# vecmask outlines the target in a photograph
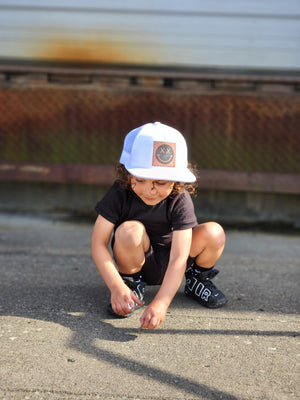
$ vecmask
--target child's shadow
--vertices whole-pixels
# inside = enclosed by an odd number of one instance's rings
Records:
[[[73,332],[68,345],[72,349],[97,359],[113,366],[117,365],[125,371],[129,371],[141,376],[171,387],[176,387],[194,395],[205,393],[207,400],[216,399],[216,394],[229,400],[238,400],[235,396],[217,390],[208,386],[161,369],[140,360],[133,360],[123,355],[118,354],[99,346],[96,340],[124,342],[134,341],[138,336],[138,316],[132,316],[128,318],[137,318],[130,325],[135,327],[125,328],[121,323],[117,328],[113,319],[109,320],[106,313],[107,297],[98,286],[73,286],[53,288],[20,286],[15,287],[13,291],[11,287],[4,287],[2,293],[5,299],[0,314],[51,322],[59,324],[68,328]]]
[[[137,337],[137,329],[133,328],[119,328],[114,325],[114,319],[105,311],[109,301],[108,290],[105,288],[97,286],[79,286],[39,287],[22,286],[10,287],[2,287],[2,298],[6,300],[2,302],[0,311],[1,315],[7,315],[40,320],[59,324],[68,328],[84,340],[90,340],[97,339],[121,342],[132,341]],[[128,318],[133,318],[137,319],[135,315]]]
[[[3,286],[2,295],[5,300],[2,305],[1,314],[6,315],[41,320],[59,324],[68,328],[73,332],[68,344],[70,348],[109,364],[117,365],[125,371],[129,371],[141,376],[146,377],[165,385],[175,386],[179,390],[183,390],[193,395],[205,394],[207,400],[218,398],[225,398],[229,400],[238,400],[235,396],[225,392],[219,391],[207,385],[201,383],[150,365],[138,359],[133,360],[123,355],[114,352],[98,345],[97,341],[130,342],[138,338],[139,315],[129,316],[132,322],[124,324],[109,318],[105,311],[109,298],[107,289],[98,285],[89,286],[85,284],[76,286],[41,287],[15,286],[13,291],[9,286]],[[163,330],[163,334],[181,334],[198,335],[209,334],[204,329],[184,330]],[[237,332],[220,330],[214,334],[237,334]],[[142,335],[162,333],[162,330],[142,332]],[[151,289],[148,299],[154,293]],[[293,332],[285,333],[289,336],[293,335]],[[275,332],[269,332],[273,335],[280,334]],[[245,334],[249,334],[248,330]]]

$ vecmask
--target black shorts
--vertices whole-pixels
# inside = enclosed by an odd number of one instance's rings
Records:
[[[166,271],[168,266],[170,253],[169,249],[154,250],[151,244],[149,250],[145,254],[145,262],[142,268],[141,272],[142,276],[142,280],[149,285],[160,285],[162,282]],[[187,268],[194,262],[194,258],[189,257],[187,261]]]
[[[170,253],[169,249],[154,250],[151,244],[149,250],[145,254],[145,262],[142,268],[141,272],[142,276],[142,280],[149,285],[160,285],[162,282],[168,265]]]

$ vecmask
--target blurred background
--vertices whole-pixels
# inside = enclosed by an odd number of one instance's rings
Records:
[[[187,139],[191,163],[199,170],[200,184],[195,206],[199,220],[214,219],[231,226],[279,226],[299,229],[300,149],[300,2],[296,0],[263,0],[157,1],[141,0],[115,1],[0,0],[0,212],[69,214],[94,219],[94,206],[114,179],[114,164],[118,161],[126,133],[144,123],[158,121],[172,126],[181,131]]]

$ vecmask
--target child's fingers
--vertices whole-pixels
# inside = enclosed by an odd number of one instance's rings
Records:
[[[152,317],[149,322],[148,325],[147,329],[153,329],[157,328],[157,327],[159,324],[159,322],[157,318],[156,317]]]
[[[145,313],[143,313],[140,319],[142,329],[147,329],[149,321],[149,319],[150,318],[146,317]]]
[[[159,325],[161,321],[154,315],[151,315],[153,314],[147,312],[147,309],[143,314],[140,319],[142,329],[154,329]]]
[[[159,323],[159,322],[156,317],[152,317],[149,321],[142,323],[141,321],[141,325],[142,329],[154,329],[158,327]]]
[[[112,300],[112,307],[115,313],[119,315],[127,315],[131,313],[132,313],[135,304],[133,300],[130,297],[126,299],[122,299],[121,301],[113,302]]]
[[[136,296],[134,292],[132,292],[131,297],[134,302],[140,306],[143,306],[143,302],[139,299],[140,298]],[[133,306],[134,308],[134,303]]]
[[[121,315],[127,315],[132,312],[128,305],[129,304],[123,304],[125,305],[119,304],[115,304],[117,305],[112,306],[113,309],[116,314]]]

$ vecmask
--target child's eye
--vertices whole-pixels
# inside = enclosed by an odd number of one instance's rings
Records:
[[[157,185],[162,186],[166,185],[166,182],[162,181],[163,182],[156,182]]]

